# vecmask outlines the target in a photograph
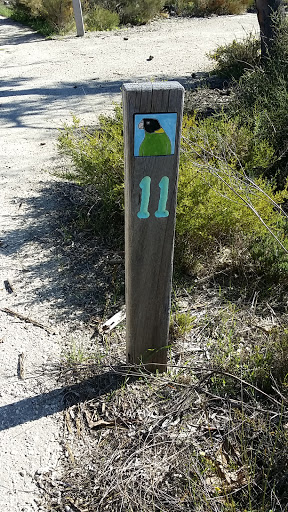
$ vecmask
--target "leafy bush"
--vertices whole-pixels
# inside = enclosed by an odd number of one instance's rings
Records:
[[[32,17],[37,17],[41,15],[42,9],[42,0],[13,0],[12,4],[15,9],[23,12]]]
[[[36,30],[38,30],[45,35],[49,35],[54,32],[58,32],[66,28],[73,18],[73,10],[71,0],[13,0],[13,9],[12,18],[20,22],[27,24]]]
[[[283,19],[277,29],[277,37],[273,48],[271,57],[265,60],[265,65],[259,66],[255,66],[251,71],[246,71],[235,88],[235,96],[230,108],[231,115],[237,114],[241,119],[241,124],[246,125],[253,134],[254,140],[269,140],[273,146],[276,157],[273,165],[267,168],[266,175],[270,177],[277,176],[278,185],[282,187],[286,180],[288,173],[287,151],[288,143],[288,21]]]
[[[241,77],[246,69],[253,68],[260,63],[260,40],[253,35],[251,33],[245,40],[241,41],[234,40],[232,43],[218,47],[215,51],[209,54],[210,59],[216,62],[216,65],[214,69],[218,75],[237,80]]]
[[[184,15],[201,16],[205,16],[213,13],[222,15],[223,14],[239,14],[243,12],[254,3],[253,0],[188,0],[177,0],[176,5],[178,12]]]
[[[112,30],[118,27],[120,22],[119,16],[116,12],[112,12],[97,5],[87,11],[89,12],[85,15],[85,26],[87,30],[95,31],[100,30]]]
[[[115,118],[104,116],[99,117],[100,128],[91,133],[84,128],[80,128],[80,121],[74,117],[72,126],[65,125],[59,136],[59,148],[61,152],[72,160],[73,168],[65,173],[61,176],[82,186],[90,187],[90,205],[97,203],[97,226],[103,225],[107,230],[107,223],[111,223],[123,218],[124,200],[124,175],[123,120],[121,106],[115,106]]]
[[[73,17],[73,9],[72,5],[71,0],[42,0],[42,17],[46,20],[53,24],[54,28],[58,30],[63,30],[69,23]]]
[[[234,304],[228,303],[217,315],[213,320],[213,326],[210,327],[211,331],[210,338],[208,343],[215,367],[221,368],[227,372],[238,376],[267,392],[271,392],[276,383],[283,389],[287,389],[288,377],[288,330],[283,326],[280,328],[275,326],[261,329],[251,329],[246,325],[246,334],[243,339],[243,325],[249,324],[243,315],[243,311],[238,311]],[[235,390],[235,384],[228,378],[223,379],[217,377],[215,380],[219,391],[221,386],[226,393],[231,383]]]
[[[8,18],[11,17],[12,13],[12,11],[11,7],[0,4],[0,15]]]
[[[237,110],[240,114],[244,123],[253,129],[255,137],[259,139],[269,139],[273,144],[279,155],[282,153],[281,159],[283,164],[283,157],[286,157],[286,148],[288,137],[288,91],[286,79],[281,73],[273,73],[273,69],[269,70],[270,66],[263,70],[262,68],[256,69],[244,75],[237,87],[235,103],[232,107],[234,112]]]
[[[100,6],[113,12],[117,12],[118,15],[122,24],[127,24],[129,23],[135,25],[142,24],[146,23],[152,19],[155,15],[159,14],[165,3],[165,0],[143,0],[139,1],[131,0],[124,0],[120,1],[114,0],[95,0],[96,5]]]
[[[285,238],[286,223],[279,212],[275,210],[275,204],[282,204],[288,196],[287,188],[277,193],[274,186],[260,178],[252,182],[246,171],[255,168],[265,170],[273,157],[273,150],[267,142],[252,146],[256,143],[252,133],[245,127],[241,128],[237,119],[230,119],[225,116],[198,121],[185,118],[183,131],[184,141],[182,148],[183,154],[180,165],[177,217],[177,234],[182,256],[189,266],[202,255],[211,255],[221,245],[232,245],[239,237],[244,240],[244,244],[251,251],[256,241],[262,247],[272,238],[266,226],[271,229],[283,245],[288,248]],[[284,249],[267,253],[263,248],[263,265],[266,255],[269,259],[269,266],[272,271],[271,261],[281,261],[284,269],[288,270],[287,260]],[[267,196],[273,199],[274,203],[269,200]]]
[[[284,231],[286,224],[274,205],[281,204],[288,196],[287,190],[276,192],[273,186],[258,177],[255,187],[246,173],[247,169],[265,170],[273,158],[273,150],[269,144],[262,141],[256,143],[251,133],[246,127],[240,128],[238,121],[224,117],[195,122],[194,118],[184,118],[183,139],[179,183],[177,218],[177,236],[179,257],[189,266],[198,258],[214,253],[220,244],[232,244],[239,236],[243,240],[247,251],[252,249],[255,240],[261,248],[272,236],[265,225],[266,223],[282,244],[286,244]],[[122,109],[117,105],[114,119],[104,116],[100,117],[100,130],[91,133],[79,128],[79,121],[75,119],[72,128],[66,125],[59,138],[59,145],[61,152],[71,158],[74,168],[64,173],[63,177],[90,188],[91,204],[98,203],[97,218],[93,220],[106,229],[111,222],[111,217],[123,223],[124,200],[123,195],[124,168],[122,126]],[[284,248],[280,257],[279,247],[277,252],[267,254],[270,266],[276,257],[286,269]],[[262,268],[265,263],[266,250],[263,249]],[[274,204],[266,197],[272,197]]]
[[[246,127],[251,133],[251,139],[256,143],[269,141],[274,151],[274,158],[264,172],[264,176],[276,180],[278,187],[284,188],[288,174],[288,162],[287,158],[288,140],[288,23],[287,18],[275,18],[276,30],[276,35],[274,43],[270,51],[270,56],[261,63],[259,59],[259,42],[250,35],[246,40],[219,47],[210,57],[217,62],[215,70],[220,74],[236,79],[241,77],[237,83],[234,82],[233,93],[233,100],[229,104],[228,111],[231,117],[237,116],[242,127]],[[260,168],[258,176],[263,172]]]
[[[121,16],[122,23],[126,24],[129,23],[137,25],[140,24],[145,24],[158,14],[164,6],[165,0],[144,0],[140,1],[130,0],[125,0],[123,4]]]

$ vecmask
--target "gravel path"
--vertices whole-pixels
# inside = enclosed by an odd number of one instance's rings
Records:
[[[88,124],[94,124],[99,113],[111,110],[111,102],[119,99],[122,82],[162,78],[176,79],[183,83],[187,82],[192,72],[207,70],[210,64],[205,54],[220,44],[257,30],[256,15],[249,15],[204,19],[171,19],[153,23],[147,27],[129,28],[110,33],[87,34],[85,38],[67,37],[61,39],[47,40],[9,20],[0,17],[0,215],[0,481],[0,509],[9,512],[45,510],[35,482],[35,475],[59,467],[63,448],[61,444],[63,400],[61,390],[48,369],[58,360],[63,342],[82,337],[89,337],[89,329],[69,311],[68,290],[61,285],[63,268],[51,239],[52,220],[55,215],[59,217],[65,206],[54,190],[55,180],[46,172],[60,164],[55,145],[57,130],[64,121],[71,121],[71,111]],[[40,324],[36,325],[18,316],[9,314],[8,309]]]

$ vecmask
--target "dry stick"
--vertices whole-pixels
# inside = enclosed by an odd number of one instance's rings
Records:
[[[20,353],[18,357],[18,369],[17,374],[18,372],[18,376],[22,381],[25,377],[25,361],[26,357],[24,352],[22,353]]]
[[[266,393],[257,387],[241,378],[228,372],[220,370],[212,370],[212,373],[216,373],[224,375],[232,378],[236,380],[242,384],[246,386],[250,387],[264,396],[276,404],[281,407],[283,405],[271,396]]]
[[[268,399],[276,404],[281,407],[283,405],[282,404],[271,396],[266,393],[251,383],[248,382],[243,379],[242,378],[220,369],[202,368],[200,369],[196,367],[197,368],[193,370],[203,371],[207,371],[211,373],[209,374],[211,375],[205,376],[205,380],[210,377],[214,374],[219,374],[227,376],[232,378],[244,385],[248,387],[250,387],[264,396]],[[179,367],[176,365],[167,365],[169,369],[169,367],[185,368],[186,369],[190,367]],[[139,369],[142,366],[138,366]],[[137,368],[137,366],[134,367]]]
[[[8,308],[0,308],[0,311],[4,312],[11,316],[13,316],[27,323],[30,323],[37,327],[41,328],[50,334],[53,334],[53,332],[47,327],[41,323],[29,317],[25,316],[20,313],[14,311]]]
[[[204,367],[195,367],[181,366],[170,364],[167,365],[168,368],[189,369],[199,373],[206,371],[210,373],[201,379],[200,383],[209,378],[214,374],[219,374],[227,376],[232,378],[244,385],[253,389],[257,392],[264,396],[278,406],[282,407],[282,404],[274,398],[266,393],[256,386],[235,375],[220,369],[216,369]],[[146,372],[144,367],[140,365],[131,365],[127,364],[120,367],[116,367],[112,365],[106,364],[96,364],[94,362],[92,366],[100,368],[107,368],[112,371],[116,374],[126,376],[137,377],[141,377],[145,376],[155,380],[159,378],[156,374],[156,376]],[[190,387],[186,384],[176,382],[177,386],[182,387]],[[161,376],[161,381],[166,383],[171,382]],[[148,363],[152,365],[159,365],[159,363]],[[199,387],[199,383],[195,385],[195,389]],[[80,366],[83,368],[83,365]],[[207,394],[205,390],[204,392]]]

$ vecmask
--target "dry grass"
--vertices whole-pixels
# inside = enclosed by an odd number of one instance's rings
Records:
[[[148,375],[139,367],[127,367],[124,362],[125,342],[124,328],[120,327],[111,335],[97,334],[82,363],[67,353],[63,363],[62,374],[66,383],[79,383],[78,396],[73,392],[66,394],[67,408],[65,412],[65,470],[58,480],[48,473],[40,483],[50,493],[50,510],[71,512],[120,511],[158,512],[187,511],[208,512],[221,511],[248,512],[287,511],[287,474],[284,469],[288,459],[288,402],[287,385],[284,378],[279,381],[275,378],[269,391],[250,378],[243,352],[255,349],[255,344],[262,350],[266,345],[270,333],[287,323],[286,314],[276,314],[273,307],[265,301],[257,303],[254,295],[249,303],[242,297],[241,307],[232,306],[216,283],[203,278],[196,288],[174,297],[174,308],[183,315],[188,314],[193,316],[194,321],[171,346],[169,371],[163,375]],[[224,341],[231,349],[219,360]],[[239,352],[239,339],[245,349]],[[231,360],[235,366],[232,374]]]

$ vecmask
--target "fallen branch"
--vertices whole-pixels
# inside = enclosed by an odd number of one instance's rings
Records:
[[[27,323],[31,323],[31,324],[44,330],[50,334],[54,334],[50,329],[41,323],[22,314],[14,311],[8,308],[0,308],[0,312],[1,311],[8,314],[9,315],[17,318]]]

